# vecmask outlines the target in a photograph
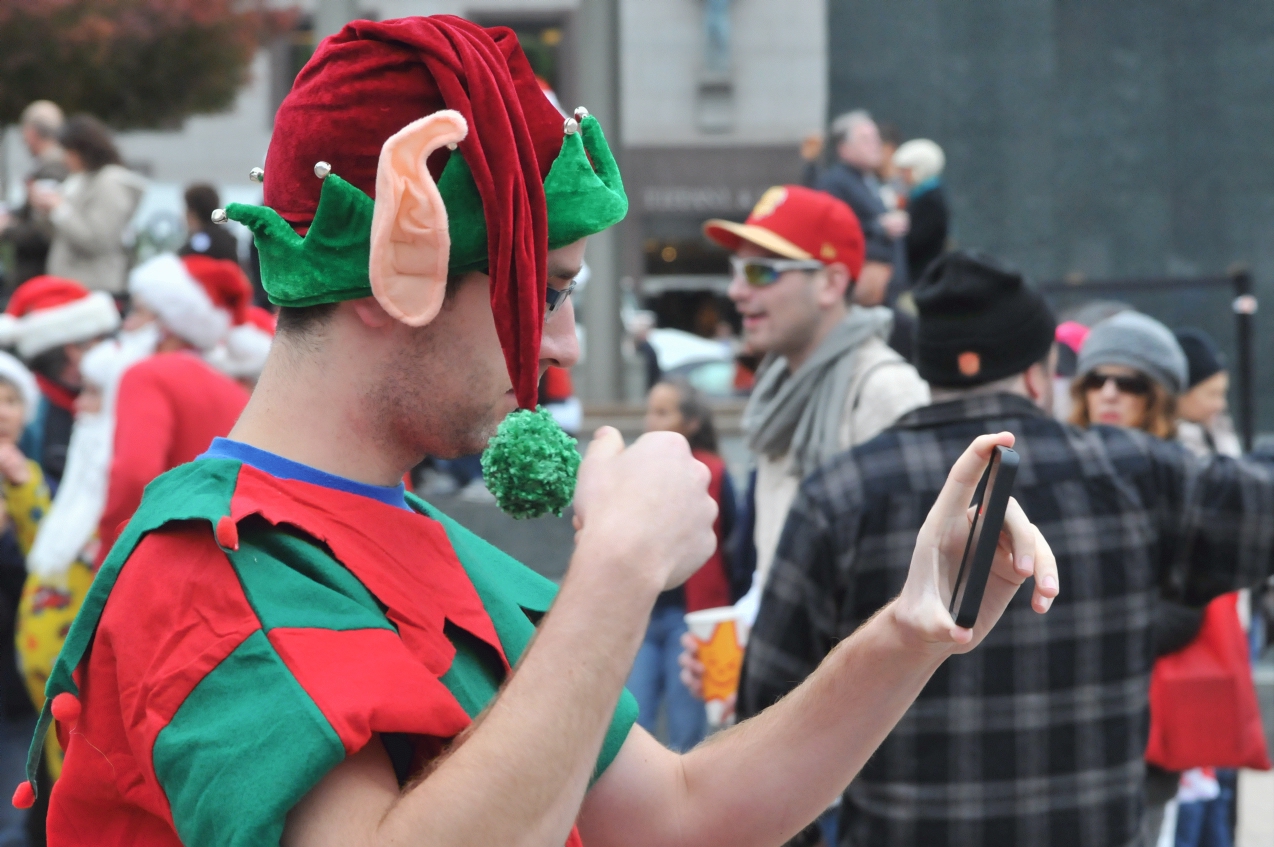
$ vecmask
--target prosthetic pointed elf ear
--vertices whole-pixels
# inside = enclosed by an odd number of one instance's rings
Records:
[[[454,145],[467,136],[467,123],[457,111],[442,110],[408,124],[384,142],[379,159],[370,243],[369,275],[372,294],[389,315],[410,326],[420,327],[430,322],[439,312],[445,296],[450,250],[447,211],[437,187],[425,164],[429,155],[444,145]]]

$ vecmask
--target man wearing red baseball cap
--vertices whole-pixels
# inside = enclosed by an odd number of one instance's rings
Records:
[[[929,402],[928,387],[912,366],[886,344],[894,321],[889,308],[854,306],[851,291],[865,259],[865,241],[859,221],[848,205],[826,193],[791,185],[774,187],[765,192],[743,224],[714,218],[704,225],[705,236],[732,252],[733,278],[728,292],[743,317],[744,340],[754,352],[765,354],[743,421],[748,443],[756,455],[756,475],[752,490],[756,568],[752,590],[743,602],[756,607],[789,509],[802,478],[835,454],[875,436],[903,414]]]

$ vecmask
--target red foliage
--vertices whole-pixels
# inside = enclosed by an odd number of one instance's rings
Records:
[[[162,127],[175,126],[188,115],[228,109],[247,77],[249,64],[260,42],[290,25],[292,13],[268,11],[261,0],[0,0],[0,125],[15,121],[24,107],[34,99],[51,99],[69,113],[90,112],[119,128]]]

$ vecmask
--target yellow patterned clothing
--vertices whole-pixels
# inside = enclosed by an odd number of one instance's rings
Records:
[[[28,480],[19,486],[6,480],[2,483],[6,512],[14,528],[17,542],[24,557],[28,554],[35,539],[40,522],[49,509],[51,500],[49,490],[42,471],[35,461],[27,459]]]
[[[34,573],[27,577],[19,607],[16,645],[20,669],[37,712],[43,706],[45,685],[72,622],[93,580],[94,572],[83,560],[76,560],[60,582]],[[63,753],[51,728],[45,751],[51,776],[54,780],[60,775]]]

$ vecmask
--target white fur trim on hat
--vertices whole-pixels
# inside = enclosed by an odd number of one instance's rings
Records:
[[[34,419],[36,415],[40,398],[39,388],[33,375],[17,358],[0,350],[0,378],[13,384],[17,387],[24,404],[24,422],[29,425]]]
[[[120,322],[119,313],[113,298],[107,292],[95,291],[84,297],[56,307],[29,312],[17,321],[12,330],[19,356],[28,361],[38,355],[61,345],[83,342],[116,331]],[[11,324],[6,321],[0,327],[0,337],[9,330]]]
[[[223,373],[235,378],[254,378],[259,377],[264,367],[273,339],[271,335],[253,324],[245,323],[230,330],[224,343],[206,356],[207,361]]]
[[[215,305],[203,287],[188,271],[183,263],[174,254],[161,254],[137,267],[129,275],[129,292],[146,307],[155,313],[163,326],[170,332],[201,350],[212,350],[225,336],[231,324],[230,314]]]

